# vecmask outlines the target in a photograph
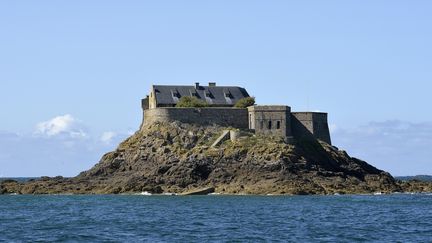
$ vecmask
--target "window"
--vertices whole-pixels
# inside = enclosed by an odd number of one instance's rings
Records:
[[[210,91],[206,90],[205,93],[205,97],[212,98],[212,93],[211,95]]]
[[[263,129],[264,125],[264,123],[262,119],[260,122],[260,129]]]
[[[272,129],[272,121],[269,121],[268,124],[268,128],[269,130]]]
[[[281,122],[279,121],[277,121],[276,125],[276,129],[280,129]]]
[[[232,98],[233,97],[231,93],[228,89],[226,89],[222,92],[224,93],[224,97],[227,98]]]
[[[199,97],[197,92],[194,90],[190,90],[190,96],[195,97]]]
[[[171,90],[172,97],[176,98],[180,98],[180,93],[176,90]]]

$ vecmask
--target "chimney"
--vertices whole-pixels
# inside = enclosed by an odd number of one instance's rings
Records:
[[[208,85],[210,87],[216,87],[216,82],[209,82]]]
[[[199,82],[196,82],[195,85],[195,89],[197,89],[198,91],[199,87]]]

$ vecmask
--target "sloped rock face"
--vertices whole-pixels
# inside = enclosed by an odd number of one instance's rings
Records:
[[[294,144],[285,144],[281,138],[257,137],[251,134],[234,142],[227,141],[217,148],[209,147],[226,127],[214,126],[205,127],[179,123],[157,123],[144,127],[119,145],[115,151],[105,154],[94,167],[73,178],[46,178],[26,183],[9,182],[0,184],[0,193],[93,193],[130,193],[146,191],[157,193],[167,192],[180,193],[197,188],[213,187],[218,193],[235,194],[318,194],[392,192],[402,190],[391,175],[372,166],[363,161],[351,157],[345,152],[322,142],[298,141]]]

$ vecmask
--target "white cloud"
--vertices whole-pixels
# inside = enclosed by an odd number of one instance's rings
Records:
[[[87,136],[83,129],[79,128],[79,123],[71,114],[65,114],[67,115],[57,116],[47,121],[41,122],[36,125],[36,129],[35,133],[38,134],[44,135],[49,137],[62,134],[67,134],[73,138],[83,138]]]
[[[396,175],[432,174],[432,149],[432,123],[414,123],[405,121],[393,120],[381,122],[371,122],[365,125],[350,129],[346,129],[339,127],[332,132],[332,140],[335,145],[347,150],[352,155],[365,160],[381,169],[386,170]]]
[[[105,153],[112,150],[124,139],[129,136],[132,131],[108,131],[101,134],[96,134],[80,121],[69,114],[65,114],[37,124],[33,133],[25,133],[21,134],[7,131],[0,131],[0,148],[2,148],[0,155],[0,172],[5,176],[37,176],[46,175],[53,176],[57,175],[70,176],[74,176],[81,171],[91,168],[101,157]]]
[[[110,131],[107,132],[105,132],[101,135],[100,140],[101,141],[106,144],[110,144],[113,140],[114,137],[118,135],[114,132]]]

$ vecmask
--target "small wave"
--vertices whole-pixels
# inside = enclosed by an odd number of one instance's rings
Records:
[[[179,194],[175,193],[166,192],[161,195],[168,196],[176,196]]]
[[[373,195],[383,195],[383,193],[381,192],[377,192],[373,193]]]
[[[149,196],[153,195],[152,194],[152,193],[145,191],[144,192],[138,193],[138,195]]]

